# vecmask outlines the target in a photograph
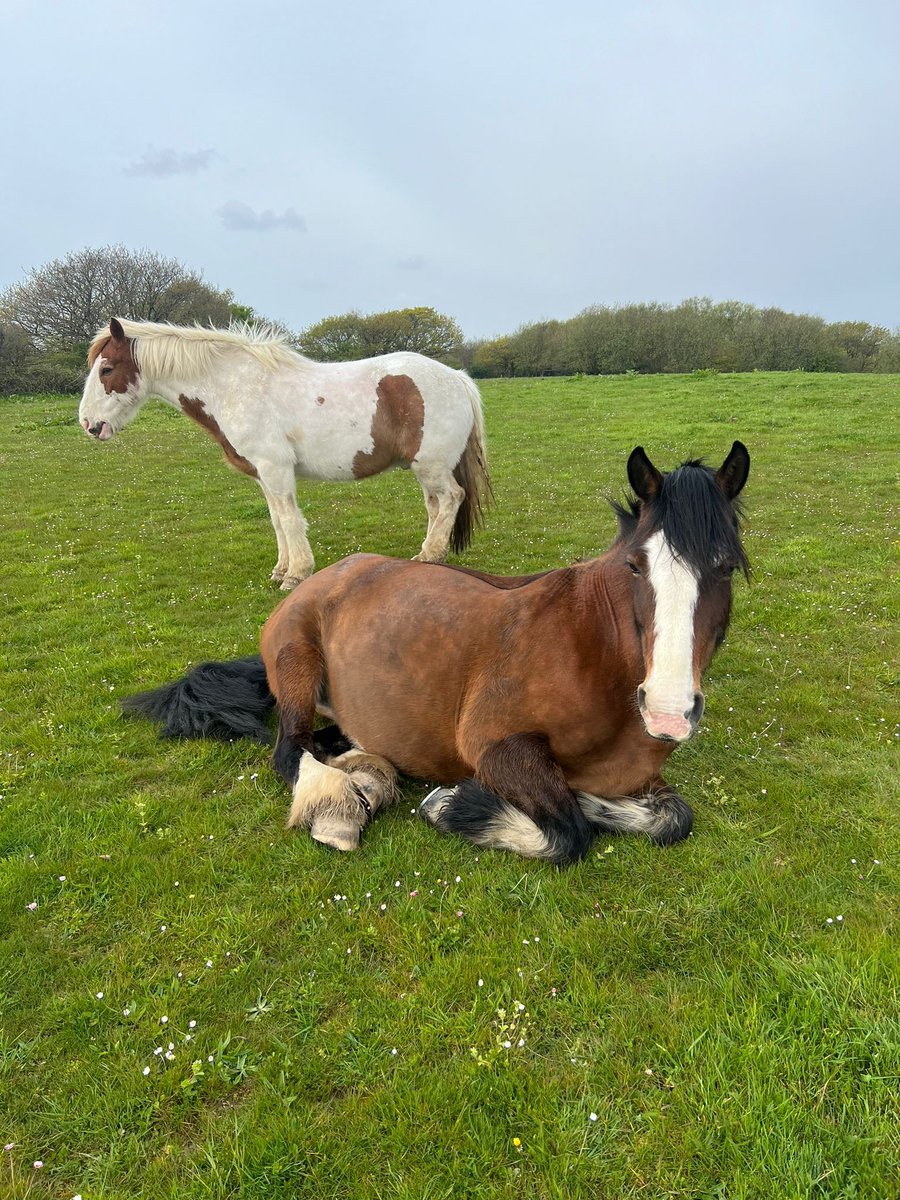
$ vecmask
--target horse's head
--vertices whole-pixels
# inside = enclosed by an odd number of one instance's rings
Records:
[[[134,416],[147,397],[135,356],[133,341],[127,337],[120,322],[113,317],[108,332],[104,329],[93,339],[88,356],[89,372],[86,379],[79,411],[79,421],[87,433],[101,441],[107,440],[122,429]]]
[[[733,573],[738,569],[748,572],[748,563],[739,538],[737,498],[747,479],[750,461],[746,446],[736,441],[721,468],[717,472],[694,460],[665,475],[656,469],[640,446],[633,451],[628,462],[628,478],[637,498],[627,508],[616,505],[621,527],[616,560],[623,572],[630,572],[635,623],[640,640],[645,673],[636,697],[646,730],[653,738],[681,742],[692,736],[705,707],[700,678],[725,635],[730,617]]]

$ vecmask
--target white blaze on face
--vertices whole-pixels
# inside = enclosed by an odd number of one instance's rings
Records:
[[[655,736],[667,736],[681,741],[691,735],[693,727],[685,715],[693,709],[696,691],[693,672],[694,616],[699,593],[698,581],[688,566],[675,556],[659,530],[646,541],[644,548],[655,605],[651,669],[642,686],[645,694],[642,714],[649,733]]]
[[[86,432],[91,428],[99,428],[101,440],[106,440],[111,434],[111,423],[114,413],[114,400],[107,394],[100,381],[99,371],[107,363],[102,357],[97,357],[86,379],[81,402],[79,408],[79,420]]]
[[[107,392],[101,381],[100,372],[103,367],[111,365],[104,357],[98,356],[91,368],[86,379],[79,408],[79,422],[86,433],[95,430],[100,441],[108,440],[114,433],[118,432],[133,419],[144,400],[140,378],[129,384],[125,392]]]

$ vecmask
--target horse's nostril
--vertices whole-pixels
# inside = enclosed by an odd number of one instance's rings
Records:
[[[637,693],[638,701],[639,705],[642,709],[646,707],[646,691],[644,687],[640,686]]]
[[[685,711],[684,715],[692,724],[696,725],[699,721],[703,713],[705,705],[705,699],[702,692],[696,692],[694,695],[694,702],[691,708]]]

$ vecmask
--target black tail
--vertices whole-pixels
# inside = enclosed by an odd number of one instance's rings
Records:
[[[153,690],[131,696],[122,701],[122,710],[163,723],[163,737],[231,739],[244,736],[267,744],[272,741],[272,735],[266,718],[274,706],[274,698],[268,686],[265,670],[260,655],[226,662],[205,662],[194,668],[184,677]]]

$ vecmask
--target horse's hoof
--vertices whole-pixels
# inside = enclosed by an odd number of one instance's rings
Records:
[[[357,849],[360,843],[360,826],[339,817],[315,818],[309,831],[314,840],[344,852]]]
[[[270,576],[270,581],[280,583],[284,580],[285,574],[285,568],[276,568],[272,572]]]
[[[446,558],[446,554],[427,554],[421,550],[418,554],[414,555],[411,561],[434,563],[443,563]]]
[[[418,815],[424,820],[431,824],[435,824],[439,819],[446,806],[455,795],[455,788],[437,787],[430,792],[421,802],[418,808]]]

